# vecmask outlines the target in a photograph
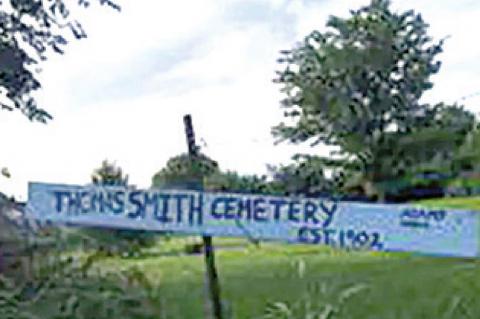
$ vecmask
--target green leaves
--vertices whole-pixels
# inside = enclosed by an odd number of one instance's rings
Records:
[[[219,172],[218,163],[203,154],[200,154],[196,156],[191,156],[187,154],[181,154],[168,160],[166,166],[153,176],[152,183],[152,187],[185,186],[186,184],[199,183],[203,183],[205,178],[215,173]]]
[[[31,70],[31,65],[38,64],[37,57],[42,61],[46,60],[49,49],[56,53],[64,54],[63,47],[68,43],[63,36],[63,28],[69,28],[76,39],[85,38],[86,34],[79,22],[71,18],[69,9],[63,0],[49,1],[27,0],[12,0],[4,2],[0,1],[0,96],[6,98],[10,103],[0,103],[0,110],[20,110],[29,120],[45,123],[53,118],[48,112],[37,105],[36,100],[30,95],[42,86],[35,75]],[[98,0],[101,4],[105,4],[119,11],[120,7],[109,0]],[[80,0],[79,5],[85,4],[86,0]],[[25,48],[34,49],[32,51]]]
[[[286,140],[296,143],[312,141],[312,145],[321,144],[337,146],[350,161],[349,167],[343,167],[344,176],[354,166],[354,174],[363,174],[365,183],[374,184],[381,180],[405,174],[419,166],[432,164],[443,165],[450,160],[456,148],[463,143],[464,138],[474,125],[475,117],[460,106],[443,104],[431,105],[420,104],[419,100],[424,92],[432,87],[430,77],[439,71],[440,63],[436,57],[442,52],[443,40],[434,43],[427,34],[428,26],[420,15],[410,11],[399,13],[390,11],[390,1],[372,0],[369,5],[352,11],[349,18],[329,17],[326,32],[314,31],[305,37],[304,41],[292,49],[281,52],[282,58],[278,61],[284,66],[274,81],[279,84],[286,97],[281,101],[285,116],[289,118],[289,124],[281,123],[272,129],[272,133],[279,141]]]
[[[128,185],[128,175],[124,175],[122,169],[113,162],[109,162],[108,160],[104,160],[99,168],[95,169],[91,177],[93,184],[97,185],[118,186],[124,186]]]
[[[414,20],[412,12],[403,18],[389,11],[388,2],[382,1],[356,11],[348,20],[332,16],[327,24],[334,31],[322,33],[315,31],[306,37],[303,43],[292,50],[283,52],[282,63],[287,63],[286,67],[275,80],[282,85],[287,97],[283,102],[284,108],[302,111],[290,112],[298,117],[295,137],[288,130],[289,138],[305,140],[316,134],[307,131],[314,124],[309,120],[312,114],[318,121],[338,123],[331,128],[337,136],[354,133],[361,128],[361,134],[370,134],[376,128],[383,130],[389,123],[383,118],[386,113],[412,109],[416,106],[423,90],[429,87],[428,77],[436,71],[437,64],[431,62],[441,49],[441,44],[428,46],[429,40],[425,33],[426,26],[418,15]],[[311,128],[326,140],[331,140],[330,132]],[[274,134],[281,135],[288,132],[284,128],[276,127]],[[300,137],[300,132],[309,132]],[[402,98],[393,98],[398,94]]]
[[[44,270],[30,282],[14,282],[0,275],[0,318],[59,319],[85,319],[96,318],[100,319],[121,318],[142,318],[147,319],[159,317],[152,285],[139,269],[122,270],[94,275],[86,275],[100,255],[96,253],[82,262],[79,257],[72,259]]]
[[[299,194],[313,196],[325,193],[332,190],[332,182],[325,177],[325,170],[332,161],[323,158],[312,156],[297,154],[292,158],[296,161],[293,164],[284,166],[269,168],[272,172],[273,176],[272,186],[287,194]]]
[[[239,193],[271,194],[273,194],[279,191],[276,187],[267,181],[267,177],[264,175],[260,176],[256,175],[242,175],[232,171],[228,171],[226,172],[217,172],[206,178],[204,186],[206,190],[217,191],[221,191]]]

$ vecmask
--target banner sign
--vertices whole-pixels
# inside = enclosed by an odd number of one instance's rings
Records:
[[[405,251],[436,255],[474,257],[478,255],[478,244],[479,224],[477,212],[464,210],[428,209],[410,205],[386,204],[373,204],[350,202],[336,202],[323,198],[279,197],[250,194],[217,193],[182,190],[141,190],[123,187],[78,186],[37,183],[29,183],[29,197],[26,210],[34,218],[56,223],[113,228],[177,232],[185,234],[252,238],[262,240],[279,240],[304,243],[329,245],[334,247],[352,249],[369,249],[383,251]]]

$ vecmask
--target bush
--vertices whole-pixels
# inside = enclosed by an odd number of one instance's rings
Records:
[[[152,285],[139,270],[117,271],[113,273],[90,275],[89,271],[96,261],[103,258],[103,254],[95,253],[82,261],[78,258],[63,258],[57,262],[43,268],[34,280],[28,281],[18,284],[0,275],[0,319],[20,319],[24,318],[49,319],[87,319],[134,318],[145,319],[158,318],[158,312],[156,308]]]
[[[85,228],[78,230],[79,235],[83,237],[85,241],[90,248],[97,249],[106,253],[111,256],[116,255],[133,255],[138,252],[143,248],[151,247],[157,242],[158,238],[157,234],[142,231],[109,229],[91,228]]]

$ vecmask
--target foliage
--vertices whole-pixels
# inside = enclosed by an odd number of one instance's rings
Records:
[[[246,193],[265,194],[272,194],[273,192],[269,184],[265,175],[260,176],[256,175],[242,175],[233,171],[222,172],[218,171],[207,178],[205,182],[205,189],[220,192]]]
[[[291,50],[283,51],[280,63],[286,64],[285,70],[279,71],[275,81],[281,84],[286,97],[281,103],[291,124],[281,123],[273,129],[272,133],[280,139],[299,143],[313,140],[312,146],[321,143],[339,148],[335,154],[340,156],[334,166],[342,172],[339,176],[357,176],[356,180],[367,195],[383,197],[386,190],[379,187],[379,182],[408,173],[410,169],[421,169],[425,166],[448,164],[455,149],[461,144],[475,122],[474,116],[460,106],[440,103],[435,105],[421,104],[419,100],[424,92],[432,87],[430,77],[439,71],[440,62],[435,59],[442,50],[443,40],[433,43],[427,32],[428,26],[419,14],[413,12],[395,13],[390,10],[390,2],[386,0],[372,0],[370,5],[351,11],[351,16],[345,19],[331,16],[327,24],[328,30],[324,32],[314,31],[299,45]]]
[[[467,136],[464,143],[458,150],[456,153],[452,163],[452,171],[459,173],[467,171],[468,172],[480,172],[480,127],[477,125]]]
[[[431,45],[431,40],[426,33],[427,26],[420,16],[410,11],[403,14],[394,14],[389,9],[389,1],[374,0],[370,5],[353,12],[349,19],[331,17],[326,25],[334,30],[323,33],[314,30],[299,47],[289,51],[284,51],[284,57],[279,61],[287,63],[286,69],[278,74],[277,82],[283,84],[283,90],[288,96],[281,102],[288,111],[286,115],[298,120],[295,126],[280,125],[275,130],[280,136],[296,141],[303,141],[312,137],[328,144],[342,145],[346,137],[355,136],[366,136],[367,142],[373,142],[374,136],[384,132],[389,125],[396,124],[400,132],[406,131],[415,120],[416,113],[423,111],[423,106],[417,103],[423,91],[431,87],[428,77],[438,71],[440,63],[434,61],[437,54],[441,52],[442,42]]]
[[[152,186],[160,188],[173,187],[177,187],[184,188],[189,186],[198,187],[199,184],[203,185],[206,177],[219,172],[218,163],[211,159],[205,155],[200,153],[196,156],[191,156],[187,154],[183,154],[170,158],[167,162],[166,167],[163,168],[152,177]]]
[[[326,179],[322,166],[323,162],[319,162],[315,157],[297,155],[295,164],[287,166],[276,167],[272,166],[269,169],[274,180],[269,180],[266,175],[244,175],[234,171],[222,171],[218,168],[217,163],[203,155],[196,159],[185,154],[173,158],[168,161],[166,167],[154,175],[152,185],[155,187],[179,187],[184,188],[190,186],[197,187],[200,183],[205,190],[220,192],[249,193],[272,195],[281,195],[300,194],[317,195],[330,189],[330,182]]]
[[[74,252],[71,240],[77,237],[79,233],[68,229],[54,228],[40,231],[25,238],[26,251],[20,253],[28,257],[28,271],[21,276],[12,276],[8,273],[8,278],[0,273],[0,318],[33,318],[37,319],[48,318],[110,318],[114,316],[137,318],[154,318],[157,311],[152,300],[152,287],[142,273],[134,270],[126,272],[122,271],[95,273],[93,267],[101,260],[105,258],[105,252],[97,251],[89,254],[85,251],[80,254]]]
[[[128,186],[128,175],[124,175],[122,169],[113,162],[109,162],[108,160],[104,160],[99,168],[95,169],[91,177],[93,184],[97,185],[116,186]]]
[[[268,167],[272,180],[268,179],[267,175],[243,175],[233,171],[219,171],[211,175],[205,179],[205,188],[209,190],[239,193],[249,193],[271,195],[318,195],[325,192],[330,189],[330,183],[325,176],[323,168],[323,162],[319,161],[314,157],[303,155],[296,155],[294,164]]]
[[[281,191],[286,194],[302,194],[310,196],[315,196],[322,195],[326,193],[332,193],[333,189],[333,184],[332,180],[328,179],[325,172],[326,164],[321,157],[298,154],[293,157],[295,161],[294,164],[272,167],[269,168],[273,176],[272,187]]]
[[[48,112],[38,106],[35,100],[31,95],[32,92],[39,89],[41,85],[34,73],[32,67],[47,59],[47,53],[51,51],[62,54],[65,46],[68,42],[65,36],[65,29],[69,29],[76,39],[86,38],[86,34],[79,22],[72,18],[65,0],[46,1],[38,0],[11,0],[9,1],[0,1],[0,98],[5,98],[12,103],[7,104],[0,101],[0,109],[11,110],[18,109],[26,115],[30,120],[44,122],[52,118]],[[119,11],[120,6],[109,0],[97,0],[101,5],[105,4]],[[83,7],[88,7],[91,1],[79,0],[78,4]]]
[[[32,280],[21,283],[15,283],[4,277],[0,276],[0,317],[6,319],[13,319],[22,318],[27,319],[67,318],[71,319],[92,318],[110,318],[114,317],[131,318],[155,318],[158,311],[152,296],[152,286],[141,272],[133,270],[111,272],[94,276],[87,273],[101,256],[94,254],[82,261],[78,258],[64,258],[56,263],[51,267],[42,269],[42,273]]]

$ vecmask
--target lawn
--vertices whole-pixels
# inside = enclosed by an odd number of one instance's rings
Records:
[[[455,198],[432,199],[420,201],[418,203],[426,206],[433,207],[433,206],[450,208],[467,209],[476,210],[480,211],[480,197],[459,197]]]
[[[480,303],[476,302],[480,287],[480,262],[471,260],[424,257],[398,253],[348,252],[337,251],[324,247],[300,245],[266,244],[256,247],[238,239],[214,239],[219,245],[236,248],[217,251],[216,259],[220,280],[224,305],[229,318],[290,318],[294,319],[339,318],[403,318],[407,319],[426,318],[480,318]],[[204,318],[206,293],[203,255],[180,255],[172,256],[172,252],[179,251],[185,240],[173,239],[161,249],[169,250],[170,256],[151,254],[146,257],[134,259],[110,258],[101,263],[101,270],[138,268],[154,283],[160,318],[176,318],[195,319]],[[480,208],[480,198],[425,201],[421,205],[461,208]]]
[[[298,245],[287,246],[278,244],[270,244],[255,248],[251,247],[241,250],[217,252],[217,265],[220,277],[223,300],[231,318],[261,318],[275,302],[278,309],[289,308],[293,315],[287,318],[309,318],[306,313],[326,313],[330,309],[337,312],[323,318],[477,318],[480,314],[480,304],[474,302],[480,289],[480,268],[477,262],[466,260],[417,257],[404,254],[391,254],[360,252],[354,253],[340,252],[321,247]],[[204,314],[205,280],[202,254],[197,256],[152,257],[135,260],[110,259],[102,264],[103,269],[138,267],[157,285],[157,297],[163,318],[202,318]]]

